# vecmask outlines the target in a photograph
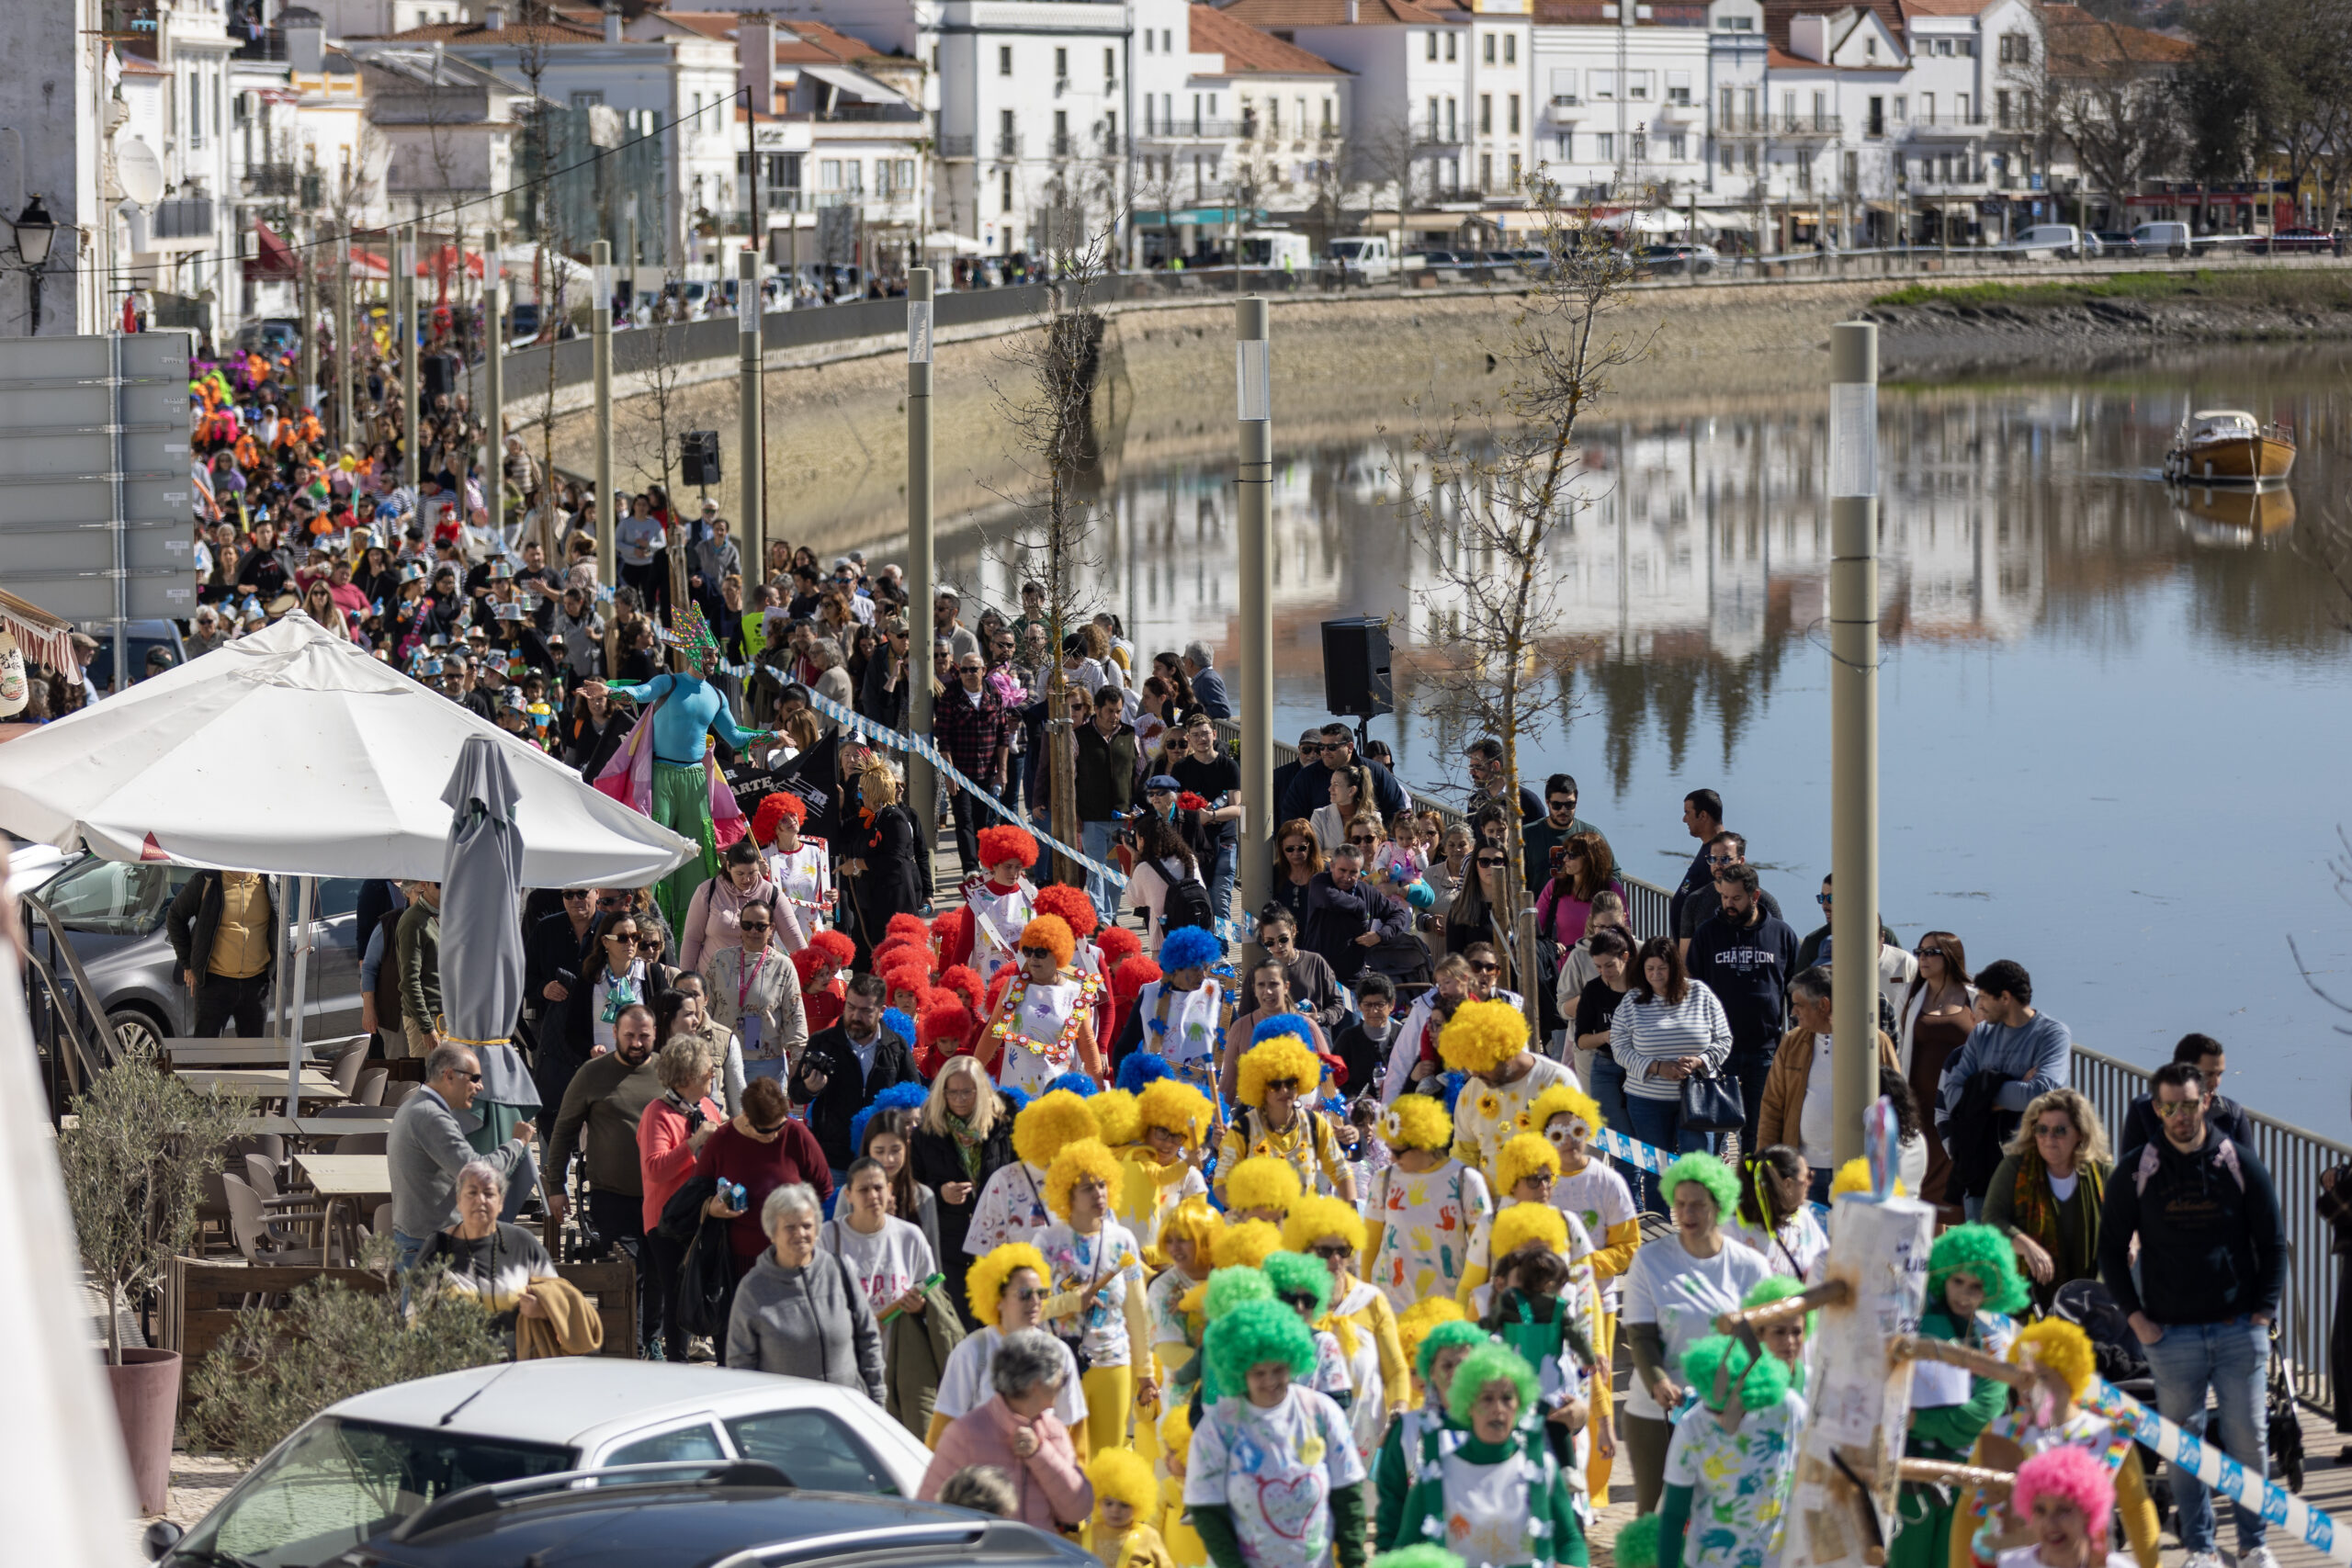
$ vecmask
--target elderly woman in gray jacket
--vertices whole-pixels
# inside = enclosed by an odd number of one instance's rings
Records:
[[[738,1286],[730,1315],[724,1359],[726,1367],[797,1376],[860,1390],[880,1405],[885,1398],[881,1337],[861,1283],[838,1257],[817,1248],[822,1207],[812,1188],[793,1182],[775,1189],[763,1204],[760,1222],[773,1243]]]

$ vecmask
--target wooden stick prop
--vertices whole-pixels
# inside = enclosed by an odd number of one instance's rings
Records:
[[[1713,1324],[1718,1332],[1736,1337],[1754,1356],[1761,1354],[1759,1333],[1826,1305],[1844,1305],[1850,1298],[1850,1287],[1843,1280],[1832,1280],[1811,1287],[1794,1295],[1754,1308],[1719,1314]]]
[[[1889,1347],[1890,1354],[1901,1360],[1928,1360],[1965,1370],[1975,1377],[1996,1381],[2030,1393],[2041,1381],[2031,1368],[2013,1364],[1985,1352],[1951,1341],[1906,1335],[1896,1337]]]
[[[1897,1463],[1899,1475],[1902,1481],[1973,1488],[2007,1495],[2014,1481],[2012,1472],[1973,1465],[1905,1457]]]
[[[1917,1335],[1936,1218],[1932,1207],[1914,1200],[1847,1195],[1836,1203],[1821,1286],[1738,1316],[1750,1333],[1783,1312],[1820,1311],[1808,1376],[1809,1416],[1800,1450],[1781,1568],[1882,1568],[1886,1561],[1910,1411],[1911,1358],[1895,1354],[1895,1345]]]

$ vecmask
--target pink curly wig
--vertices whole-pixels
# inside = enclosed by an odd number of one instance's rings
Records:
[[[2036,1497],[2046,1495],[2075,1504],[2084,1515],[2089,1537],[2094,1542],[2106,1540],[2115,1493],[2104,1463],[2087,1450],[2068,1445],[2049,1450],[2025,1461],[2016,1472],[2012,1493],[2012,1514],[2020,1519],[2030,1517]]]

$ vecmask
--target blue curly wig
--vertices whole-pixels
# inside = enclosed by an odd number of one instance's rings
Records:
[[[893,1086],[878,1094],[873,1101],[853,1116],[849,1131],[849,1145],[854,1152],[861,1148],[865,1128],[875,1114],[883,1111],[899,1109],[920,1110],[928,1099],[928,1090],[921,1083],[907,1083]]]
[[[998,1085],[998,1092],[1003,1101],[1007,1116],[1014,1118],[1030,1104],[1034,1097],[1026,1090],[1013,1085]]]
[[[1135,1051],[1119,1065],[1114,1087],[1138,1095],[1154,1081],[1172,1076],[1173,1068],[1164,1056],[1148,1051]]]
[[[1454,1115],[1456,1103],[1468,1079],[1468,1074],[1459,1071],[1449,1071],[1442,1076],[1442,1100],[1449,1116]]]
[[[910,1048],[917,1043],[919,1036],[915,1021],[904,1010],[893,1007],[885,1010],[882,1023],[885,1030],[896,1035]]]
[[[1253,1045],[1284,1035],[1292,1036],[1308,1043],[1311,1049],[1315,1039],[1312,1023],[1304,1016],[1295,1011],[1273,1015],[1261,1021],[1253,1028],[1251,1041]]]
[[[1100,1085],[1091,1076],[1080,1071],[1073,1070],[1057,1076],[1046,1085],[1046,1091],[1067,1090],[1082,1098],[1090,1098],[1100,1091]]]
[[[1223,956],[1224,944],[1213,932],[1204,928],[1186,927],[1167,934],[1156,956],[1163,974],[1184,968],[1206,968]]]

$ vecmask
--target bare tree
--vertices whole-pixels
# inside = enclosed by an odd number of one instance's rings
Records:
[[[2145,179],[2172,170],[2186,145],[2175,72],[2188,47],[2164,36],[2075,10],[2064,24],[2044,20],[2048,122],[2053,133],[2070,146],[2089,186],[2107,195],[2117,227],[2126,227],[2127,202]]]
[[[1359,179],[1366,189],[1367,224],[1373,204],[1382,199],[1384,191],[1396,211],[1399,235],[1412,198],[1415,165],[1424,145],[1415,130],[1408,115],[1402,114],[1375,123],[1351,144]],[[1401,255],[1392,258],[1393,276],[1400,291],[1407,286]]]
[[[1480,793],[1502,804],[1510,864],[1523,864],[1519,799],[1522,744],[1565,731],[1574,714],[1568,672],[1577,649],[1560,633],[1555,545],[1586,504],[1578,426],[1609,392],[1613,373],[1646,356],[1652,338],[1619,334],[1608,320],[1623,302],[1636,269],[1612,249],[1606,235],[1562,213],[1555,186],[1537,191],[1546,259],[1498,355],[1510,373],[1501,394],[1464,406],[1410,443],[1428,486],[1417,491],[1406,453],[1395,455],[1409,518],[1424,548],[1429,585],[1415,595],[1428,620],[1444,628],[1444,646],[1416,656],[1413,670],[1439,721],[1474,728],[1501,744],[1498,775],[1484,780]],[[1519,983],[1535,1017],[1536,938],[1521,877],[1509,874],[1506,909]]]

